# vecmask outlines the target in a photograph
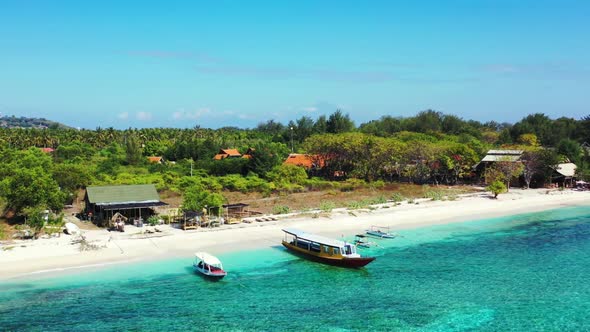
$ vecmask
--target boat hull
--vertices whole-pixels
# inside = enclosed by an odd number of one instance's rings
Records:
[[[388,238],[390,239],[395,238],[395,235],[390,234],[381,232],[367,231],[366,234],[372,236],[380,238]]]
[[[208,279],[215,280],[220,280],[226,276],[227,274],[226,272],[222,270],[218,272],[210,272],[204,269],[202,269],[197,266],[193,264],[194,271],[198,273],[204,277]]]
[[[351,258],[347,257],[337,258],[323,257],[307,251],[282,240],[282,244],[291,252],[301,257],[317,262],[330,265],[348,268],[360,268],[365,266],[374,260],[375,260],[375,257],[361,257]]]

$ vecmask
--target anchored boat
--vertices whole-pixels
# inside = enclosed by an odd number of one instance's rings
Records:
[[[296,229],[287,228],[282,230],[286,233],[282,243],[289,251],[311,260],[331,265],[343,267],[359,268],[364,266],[375,260],[375,257],[362,257],[357,253],[357,249],[354,244],[309,233]]]
[[[369,248],[375,245],[376,244],[375,242],[371,242],[366,240],[366,236],[363,234],[356,234],[355,237],[354,244],[358,247]]]
[[[368,235],[370,235],[375,237],[384,238],[395,238],[397,235],[394,233],[389,232],[389,228],[388,227],[376,226],[370,226],[372,227],[364,232]]]
[[[206,277],[215,280],[220,280],[228,274],[223,269],[222,263],[220,262],[218,258],[212,255],[205,252],[196,252],[195,255],[195,260],[193,266],[196,272],[200,273]]]

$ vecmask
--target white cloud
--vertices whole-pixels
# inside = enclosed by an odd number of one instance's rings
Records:
[[[238,115],[238,118],[242,120],[245,120],[254,119],[254,117],[247,114],[242,113]]]
[[[127,120],[129,117],[129,113],[127,112],[123,112],[119,114],[118,113],[117,118],[123,120]]]
[[[203,116],[211,113],[211,110],[208,108],[201,108],[197,110],[192,112],[187,113],[187,118],[191,119],[195,119],[195,120],[200,118]]]
[[[309,106],[311,107],[303,107],[302,110],[309,113],[313,113],[318,111],[318,108],[314,106]]]
[[[151,120],[152,116],[152,114],[148,112],[137,112],[136,115],[136,119],[142,121],[147,121]]]
[[[177,111],[172,114],[173,119],[176,120],[194,120],[199,119],[206,115],[211,113],[211,109],[207,108],[200,108],[194,111],[190,112],[188,112],[183,110]]]
[[[183,117],[183,112],[179,111],[175,111],[177,112],[174,112],[172,116],[174,120],[181,120]]]

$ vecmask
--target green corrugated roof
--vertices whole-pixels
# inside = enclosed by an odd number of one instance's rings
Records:
[[[159,201],[159,196],[154,185],[152,184],[146,184],[144,185],[129,185],[107,186],[93,186],[87,187],[87,194],[90,203],[121,203],[136,202]]]

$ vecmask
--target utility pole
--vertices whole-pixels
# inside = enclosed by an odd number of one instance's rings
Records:
[[[190,164],[190,175],[192,178],[193,174],[193,160],[191,157]]]
[[[292,154],[294,152],[293,141],[293,129],[295,129],[291,126],[290,128],[291,132],[291,150]]]

